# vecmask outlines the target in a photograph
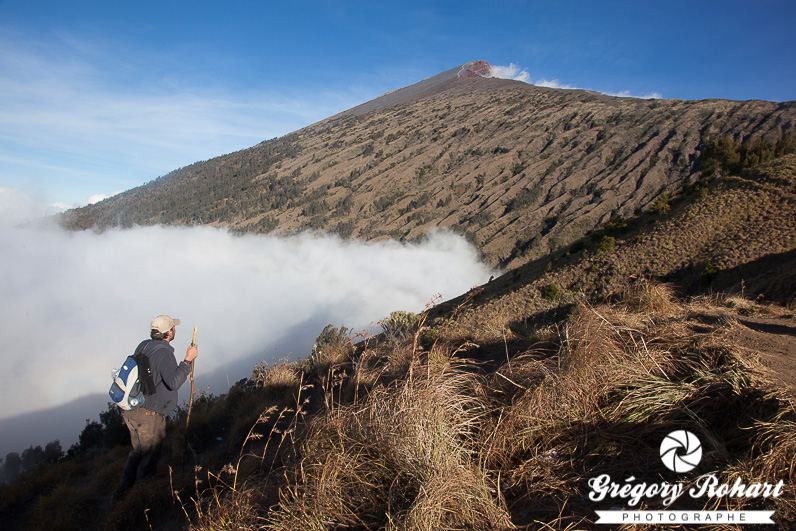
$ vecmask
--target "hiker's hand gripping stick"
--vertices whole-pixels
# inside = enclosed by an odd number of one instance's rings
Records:
[[[188,348],[186,352],[185,361],[190,364],[198,355],[198,348],[196,345],[196,338],[197,328],[194,328],[193,335],[192,343]]]

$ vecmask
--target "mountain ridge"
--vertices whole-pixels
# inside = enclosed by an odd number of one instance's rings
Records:
[[[242,232],[292,234],[308,230],[322,230],[366,240],[422,238],[433,227],[448,228],[468,237],[492,264],[513,268],[568,245],[614,215],[628,216],[647,207],[661,195],[699,178],[699,156],[709,142],[725,135],[740,140],[775,139],[796,128],[796,110],[792,103],[718,100],[643,100],[600,95],[586,91],[538,87],[518,81],[483,77],[458,77],[459,72],[471,62],[395,91],[284,136],[241,151],[186,166],[156,180],[99,203],[68,212],[60,219],[63,226],[75,230],[139,224],[211,224]]]

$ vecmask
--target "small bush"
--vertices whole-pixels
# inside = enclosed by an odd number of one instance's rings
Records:
[[[559,287],[555,284],[550,284],[542,288],[542,294],[548,301],[553,302],[559,300],[561,295],[561,291]]]
[[[29,524],[32,529],[76,529],[90,526],[95,516],[91,510],[96,506],[97,496],[91,485],[76,485],[63,482],[57,485],[49,492],[38,497],[33,504]]]
[[[524,188],[517,193],[506,205],[505,212],[507,213],[522,210],[534,206],[538,201],[542,199],[543,192],[542,187],[537,184],[530,188]]]
[[[414,334],[417,327],[418,316],[412,312],[398,311],[394,311],[386,318],[380,322],[381,327],[388,342],[395,342],[400,341]]]
[[[511,167],[511,172],[512,176],[515,176],[521,173],[526,169],[527,165],[522,163],[517,163]]]
[[[570,246],[569,251],[571,254],[575,254],[586,249],[586,245],[584,241],[583,240],[579,240]]]
[[[671,195],[669,194],[663,194],[654,201],[647,211],[651,214],[664,214],[670,211],[671,208],[669,202]]]
[[[700,282],[704,287],[710,284],[719,272],[713,264],[709,260],[705,265],[700,276]]]
[[[307,370],[314,370],[321,374],[326,372],[329,366],[349,361],[353,353],[353,348],[352,343],[349,337],[349,329],[343,326],[338,329],[329,323],[323,330],[316,339],[312,352],[305,363]]]
[[[609,252],[614,248],[615,244],[615,238],[611,236],[606,235],[601,238],[598,244],[597,253],[605,253]]]

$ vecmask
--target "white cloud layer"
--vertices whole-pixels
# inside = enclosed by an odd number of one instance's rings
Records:
[[[149,322],[163,312],[183,320],[174,344],[178,358],[185,352],[194,325],[198,328],[197,388],[216,393],[226,392],[226,384],[250,376],[255,363],[278,356],[306,357],[316,336],[327,323],[363,332],[394,310],[420,311],[438,293],[450,299],[487,280],[492,272],[478,260],[475,250],[457,235],[439,232],[422,244],[368,243],[306,234],[294,237],[235,236],[223,230],[205,227],[171,229],[158,226],[121,231],[66,233],[58,229],[0,229],[0,273],[4,280],[0,286],[0,355],[4,368],[0,373],[1,419],[59,405],[80,397],[107,393],[111,372],[148,334]],[[70,425],[79,433],[86,415],[77,411]],[[180,396],[187,399],[185,387]]]
[[[94,204],[103,200],[121,193],[121,191],[117,191],[109,195],[101,193],[96,194],[92,194],[92,195],[88,197],[87,202],[90,205]]]

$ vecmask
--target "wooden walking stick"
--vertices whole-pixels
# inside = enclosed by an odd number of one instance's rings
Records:
[[[185,444],[183,456],[183,465],[184,467],[186,457],[189,449],[188,436],[188,428],[194,395],[194,376],[195,358],[191,364],[190,378],[191,388],[191,394],[189,400],[189,405],[186,419],[185,434]],[[197,327],[194,327],[191,346],[195,346],[196,344]]]
[[[191,388],[191,395],[189,401],[189,405],[186,422],[186,433],[187,431],[188,423],[189,423],[194,393],[194,374],[195,360],[193,360],[191,364],[190,378]],[[196,346],[196,339],[197,329],[198,328],[194,327],[192,341],[191,346]]]

